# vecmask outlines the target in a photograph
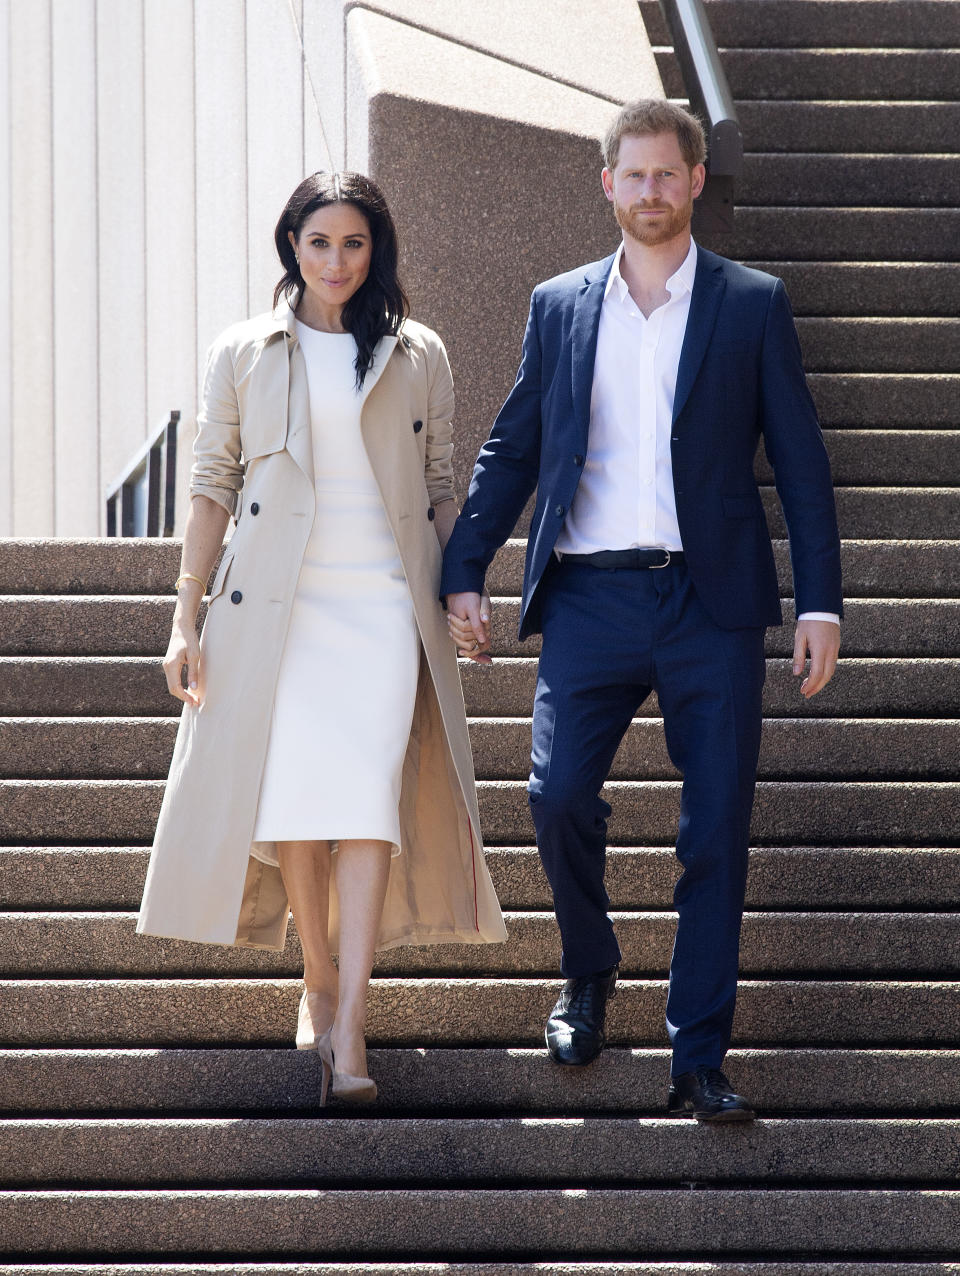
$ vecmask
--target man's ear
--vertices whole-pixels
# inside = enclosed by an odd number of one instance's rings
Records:
[[[601,181],[605,195],[609,202],[613,202],[614,198],[613,185],[613,176],[612,172],[608,167],[603,167],[601,174]]]
[[[696,164],[691,171],[691,190],[692,198],[696,199],[701,194],[705,184],[706,176],[706,170],[704,164]]]

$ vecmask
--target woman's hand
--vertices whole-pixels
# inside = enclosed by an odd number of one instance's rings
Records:
[[[170,695],[198,708],[202,701],[200,686],[200,646],[194,623],[175,618],[167,651],[163,659],[163,667]],[[183,684],[183,670],[186,666],[186,688]]]
[[[478,663],[493,663],[489,652],[491,641],[490,624],[491,604],[489,595],[468,592],[447,595],[448,621],[448,630],[460,656],[468,658]]]

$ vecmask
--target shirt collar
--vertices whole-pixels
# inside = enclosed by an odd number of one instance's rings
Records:
[[[666,282],[667,290],[673,297],[684,291],[692,294],[697,262],[697,244],[692,238],[689,251],[679,268]],[[622,240],[613,261],[607,280],[604,293],[605,301],[615,289],[617,298],[621,303],[629,296],[629,290],[620,270],[624,247]]]

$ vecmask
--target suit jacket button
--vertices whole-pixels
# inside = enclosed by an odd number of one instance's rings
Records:
[[[431,506],[427,512],[427,516],[428,520],[433,521],[435,517],[435,509]]]
[[[574,464],[579,467],[584,464],[584,458],[581,454],[576,454],[573,458]]]
[[[256,516],[259,512],[260,507],[257,502],[253,502],[250,507],[250,514]]]
[[[243,596],[241,590],[236,590],[232,592],[230,597],[233,604],[239,604],[242,600]]]
[[[562,505],[557,505],[555,508],[555,513],[558,517],[562,516],[565,512],[565,507]]]
[[[413,429],[414,433],[418,433],[422,430],[423,424],[422,420],[419,419],[413,422]]]

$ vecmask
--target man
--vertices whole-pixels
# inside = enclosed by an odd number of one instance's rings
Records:
[[[620,957],[604,887],[606,818],[611,810],[598,796],[620,741],[645,696],[657,691],[670,757],[684,776],[676,853],[684,869],[674,895],[678,924],[670,971],[666,1021],[673,1050],[669,1110],[711,1121],[751,1120],[755,1112],[721,1072],[734,1012],[749,828],[760,739],[765,627],[782,623],[772,548],[752,467],[761,435],[771,462],[789,533],[797,612],[793,673],[809,668],[800,693],[814,696],[833,675],[840,643],[841,587],[839,541],[829,467],[783,282],[696,247],[690,235],[691,208],[705,181],[703,131],[694,117],[664,100],[625,105],[604,138],[603,186],[624,235],[614,256],[542,283],[533,292],[518,378],[478,458],[466,504],[446,549],[442,582],[452,636],[465,655],[489,661],[489,602],[482,594],[485,571],[536,486],[538,494],[528,540],[519,635],[543,634],[533,722],[532,770],[528,791],[540,855],[553,891],[566,983],[546,1026],[547,1048],[559,1064],[589,1063],[603,1048],[606,999],[613,995]]]

